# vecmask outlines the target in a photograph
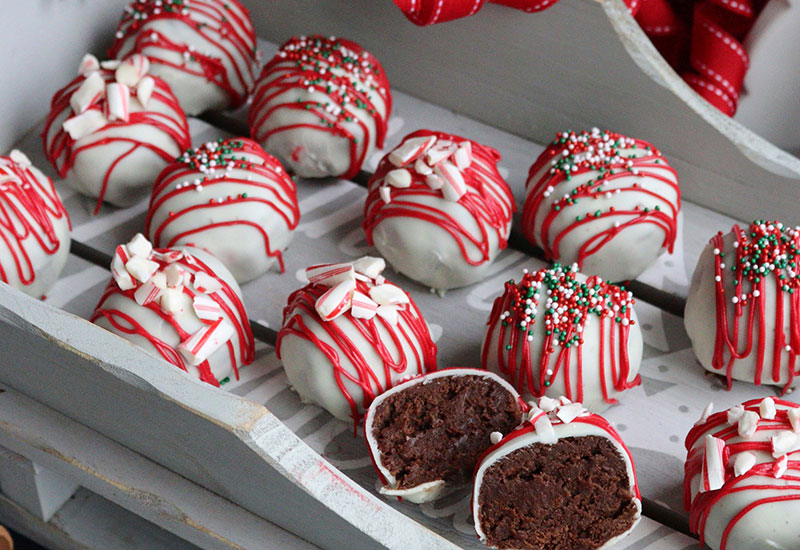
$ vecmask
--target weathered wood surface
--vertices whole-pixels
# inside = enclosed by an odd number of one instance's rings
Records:
[[[694,93],[664,61],[619,0],[563,0],[544,12],[529,14],[496,5],[486,5],[476,16],[423,28],[412,25],[390,1],[360,0],[277,0],[266,2],[247,0],[260,37],[279,43],[292,35],[318,33],[348,37],[358,40],[384,64],[393,88],[544,144],[562,129],[601,126],[651,141],[664,151],[679,172],[685,196],[698,204],[740,218],[765,217],[797,219],[797,204],[786,199],[800,197],[800,161],[719,112]]]
[[[203,548],[218,550],[244,549],[285,550],[311,550],[316,547],[269,522],[243,509],[63,415],[7,387],[0,387],[0,443],[29,459],[45,465],[53,472],[94,492],[165,530]],[[8,498],[21,505],[15,494],[6,493],[4,484],[3,489]]]
[[[0,491],[29,512],[43,521],[49,521],[58,510],[78,489],[78,483],[71,478],[60,475],[37,464],[28,459],[5,448],[0,447]]]
[[[0,494],[0,521],[10,529],[47,548],[63,550],[197,550],[197,547],[162,529],[136,515],[85,489],[81,488],[53,517],[49,522],[45,522],[5,495]]]

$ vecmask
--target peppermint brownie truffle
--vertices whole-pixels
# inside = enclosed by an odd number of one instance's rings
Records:
[[[685,310],[685,325],[696,355],[706,370],[725,375],[730,389],[732,379],[779,386],[785,391],[797,383],[795,377],[800,367],[800,267],[800,227],[788,227],[777,221],[756,221],[746,228],[735,225],[730,233],[715,235],[702,253],[694,272]]]
[[[423,129],[407,136],[399,146],[383,158],[369,184],[363,223],[368,243],[375,246],[396,270],[413,279],[432,288],[441,290],[469,285],[482,279],[501,250],[506,248],[515,206],[510,188],[500,175],[496,166],[501,157],[494,149],[458,136]]]
[[[631,455],[619,435],[609,423],[599,415],[587,413],[581,404],[562,399],[557,401],[544,397],[528,412],[529,418],[523,426],[504,437],[483,456],[475,473],[472,508],[476,531],[483,542],[493,548],[543,550],[554,548],[585,549],[607,548],[631,532],[641,517],[641,500]]]
[[[348,40],[315,36],[295,37],[283,44],[274,58],[264,67],[255,87],[254,99],[249,112],[250,135],[295,174],[304,177],[339,176],[351,179],[358,173],[367,155],[376,147],[383,148],[392,102],[389,84],[382,67],[375,57],[357,44]]]
[[[283,271],[282,251],[287,248],[299,220],[299,214],[295,184],[275,158],[265,153],[257,143],[245,138],[233,138],[226,140],[219,139],[185,151],[175,162],[163,170],[154,186],[146,221],[146,233],[156,247],[172,247],[176,245],[192,245],[211,252],[227,266],[239,283],[251,280],[276,265]]]
[[[67,260],[70,247],[70,225],[68,216],[51,180],[33,165],[25,154],[13,149],[8,156],[0,156],[0,280],[36,298],[42,297],[56,281]]]
[[[291,385],[305,402],[318,404],[339,419],[357,423],[374,398],[404,379],[436,369],[436,348],[427,325],[416,305],[402,289],[384,279],[381,273],[385,266],[382,258],[364,257],[351,263],[314,265],[306,269],[307,285],[291,294],[283,313],[283,325],[278,335],[276,349]]]
[[[504,376],[526,399],[545,395],[552,397],[564,396],[581,402],[592,411],[601,411],[614,404],[621,393],[641,383],[638,373],[643,349],[643,340],[633,306],[635,302],[631,293],[623,288],[605,283],[597,276],[587,277],[577,271],[577,264],[567,267],[556,264],[553,268],[544,268],[534,272],[525,271],[520,282],[512,280],[505,283],[504,293],[495,300],[488,322],[482,350],[482,367]]]
[[[54,95],[43,134],[46,155],[61,177],[66,178],[81,193],[98,199],[96,213],[104,201],[117,206],[129,206],[147,194],[159,172],[191,143],[185,116],[168,86],[163,80],[149,74],[149,60],[141,55],[134,55],[124,61],[105,61],[101,64],[92,55],[85,55],[79,67],[79,76]]]
[[[380,492],[416,503],[431,501],[441,496],[446,487],[463,485],[470,481],[479,457],[491,444],[492,433],[508,433],[521,424],[526,406],[516,391],[502,378],[483,370],[464,368],[450,368],[411,379],[378,396],[371,404],[365,416],[365,434],[370,454],[383,484]]]
[[[666,250],[672,251],[676,238],[677,218],[680,207],[680,193],[677,174],[658,150],[647,142],[596,128],[588,132],[561,132],[532,165],[526,186],[526,197],[523,209],[523,232],[531,243],[542,248],[548,259],[566,264],[577,263],[583,272],[597,274],[606,280],[623,281],[636,278]]]
[[[752,400],[711,415],[711,405],[688,434],[686,440],[687,454],[684,483],[684,504],[690,515],[690,528],[712,550],[764,549],[797,549],[800,538],[800,525],[794,520],[800,513],[800,404],[766,397],[762,400]]]
[[[258,65],[255,34],[248,11],[239,0],[135,0],[127,6],[116,31],[116,39],[109,52],[110,57],[123,59],[136,52],[148,56],[152,63],[152,73],[168,82],[185,112],[193,116],[204,111],[241,106],[251,92]]]
[[[117,247],[111,263],[112,278],[105,290],[91,319],[96,324],[126,339],[205,382],[217,386],[234,376],[238,379],[239,367],[252,363],[254,356],[254,342],[238,286],[232,275],[214,256],[200,249],[189,247],[154,249],[143,235],[138,234],[129,242]]]

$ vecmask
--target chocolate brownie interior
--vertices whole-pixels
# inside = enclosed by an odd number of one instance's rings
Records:
[[[480,505],[479,520],[489,545],[504,549],[508,548],[538,550],[595,549],[612,538],[627,531],[633,523],[637,511],[629,485],[625,462],[609,439],[599,436],[565,437],[550,445],[538,443],[513,451],[487,469],[483,478],[479,498]]]
[[[494,430],[506,434],[520,423],[521,409],[515,396],[495,381],[484,377],[467,375],[438,377],[412,386],[385,399],[376,409],[373,422],[373,432],[382,456],[382,462],[398,481],[398,488],[412,487],[421,483],[442,479],[456,484],[467,482],[471,477],[479,457],[490,445],[490,435]]]

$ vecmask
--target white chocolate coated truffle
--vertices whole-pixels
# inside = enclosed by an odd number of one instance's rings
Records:
[[[677,218],[680,207],[680,193],[677,174],[660,152],[646,142],[596,128],[589,132],[562,132],[542,153],[530,169],[523,212],[523,232],[531,243],[542,248],[549,259],[564,264],[577,263],[583,272],[598,274],[605,280],[624,281],[636,278],[666,250],[672,251],[677,233]]]
[[[458,288],[478,282],[485,276],[500,251],[506,248],[515,206],[510,188],[500,175],[496,166],[501,157],[494,149],[464,138],[439,132],[421,130],[406,136],[400,145],[382,159],[370,183],[364,211],[364,226],[368,243],[375,246],[396,270],[421,283],[435,289]]]
[[[121,60],[136,52],[148,56],[152,63],[152,73],[162,78],[169,84],[186,114],[195,115],[207,110],[216,110],[243,105],[251,91],[258,65],[255,34],[248,10],[237,0],[134,0],[126,9],[119,23],[110,55]]]
[[[70,246],[70,233],[69,218],[51,180],[30,163],[29,159],[19,151],[15,150],[8,156],[0,156],[0,280],[36,298],[42,297],[56,281],[68,258]]]
[[[116,206],[130,206],[148,194],[158,173],[190,144],[188,123],[169,87],[163,80],[147,74],[148,61],[139,55],[124,64],[139,70],[132,85],[121,84],[118,79],[133,82],[121,75],[119,62],[103,62],[108,68],[88,70],[54,95],[43,135],[47,157],[59,174],[81,193],[98,199],[97,210],[104,201]]]
[[[685,311],[684,322],[696,356],[705,369],[726,376],[729,388],[733,379],[780,386],[785,390],[796,385],[796,374],[800,368],[800,276],[800,227],[789,227],[777,221],[757,220],[748,226],[735,226],[730,233],[715,235],[703,251],[693,274]]]
[[[229,271],[208,252],[193,247],[177,247],[169,249],[154,249],[142,235],[138,234],[131,242],[117,247],[111,265],[112,277],[91,319],[96,324],[128,340],[154,356],[161,358],[205,382],[218,386],[230,377],[238,377],[239,367],[252,363],[254,356],[254,342],[238,285]]]
[[[634,300],[628,291],[605,283],[597,276],[587,277],[577,271],[577,265],[567,267],[557,266],[523,274],[520,282],[510,281],[505,284],[504,293],[495,300],[488,323],[482,351],[482,367],[506,377],[525,398],[545,396],[554,397],[564,396],[581,402],[591,411],[598,412],[615,403],[624,391],[640,384],[639,369],[643,351],[643,339],[633,306]]]
[[[796,548],[800,533],[800,527],[794,519],[800,512],[800,409],[798,404],[774,398],[752,400],[701,419],[686,437],[687,454],[684,483],[684,503],[689,515],[690,528],[711,550],[790,550]]]
[[[209,142],[185,152],[162,172],[154,186],[146,223],[146,233],[155,246],[168,248],[178,245],[192,245],[209,251],[225,264],[239,283],[254,279],[276,265],[283,271],[282,253],[288,246],[300,218],[295,184],[275,158],[265,153],[257,143],[245,138],[233,138]]]
[[[383,259],[363,258],[353,263],[312,265],[306,271],[310,284],[292,293],[284,310],[283,325],[279,333],[276,348],[291,385],[305,402],[317,404],[339,419],[357,422],[374,398],[403,379],[436,369],[436,347],[432,340],[429,329],[417,307],[405,292],[382,277]]]
[[[641,516],[641,496],[638,488],[634,466],[630,452],[616,430],[602,417],[596,414],[589,414],[580,403],[573,403],[566,399],[556,400],[541,398],[538,405],[531,403],[532,407],[528,414],[528,420],[518,429],[507,435],[485,454],[475,472],[472,502],[472,509],[476,532],[481,540],[487,544],[487,527],[482,510],[486,496],[482,491],[486,475],[494,466],[506,463],[512,459],[515,452],[536,445],[552,446],[562,439],[575,439],[592,436],[607,439],[625,465],[633,510],[632,524],[623,532],[619,532],[604,542],[597,550],[609,548],[633,531]],[[570,525],[565,525],[563,529],[569,529]]]
[[[274,58],[266,64],[256,84],[253,101],[249,113],[250,136],[262,145],[267,152],[274,155],[292,172],[303,177],[339,176],[352,179],[358,173],[365,159],[376,146],[382,149],[392,104],[389,84],[382,67],[375,57],[357,44],[348,40],[314,36],[293,38],[283,44]]]

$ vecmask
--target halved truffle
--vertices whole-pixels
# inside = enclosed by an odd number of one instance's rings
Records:
[[[593,549],[606,548],[629,533],[640,519],[641,503],[631,456],[618,434],[602,417],[589,413],[578,403],[541,398],[540,406],[551,411],[534,408],[524,426],[508,435],[483,456],[476,471],[472,505],[476,531],[483,542],[493,548],[534,550],[545,549]]]
[[[446,486],[456,486],[468,483],[482,453],[491,446],[492,442],[519,425],[527,408],[511,385],[497,375],[479,369],[451,368],[412,379],[377,397],[370,407],[365,418],[365,433],[370,453],[384,486],[380,493],[401,497],[417,504],[438,498]]]

